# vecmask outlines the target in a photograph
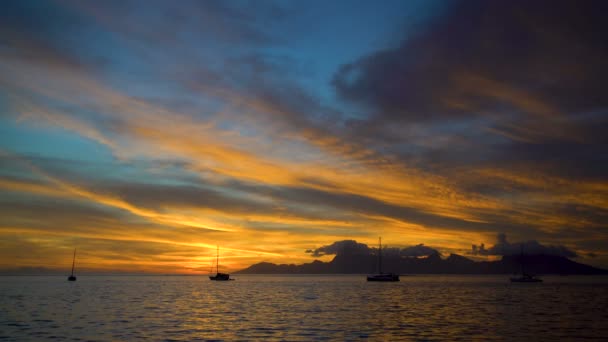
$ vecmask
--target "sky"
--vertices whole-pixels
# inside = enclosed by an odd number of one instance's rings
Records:
[[[3,1],[0,5],[0,268],[70,269],[74,247],[80,270],[208,274],[219,246],[223,271],[235,271],[260,261],[299,263],[332,259],[332,253],[305,253],[330,250],[339,241],[350,240],[374,246],[379,236],[391,247],[429,246],[445,255],[455,253],[478,259],[500,257],[496,247],[518,242],[564,252],[577,261],[608,268],[608,98],[605,83],[608,78],[607,2],[603,1],[317,1]]]

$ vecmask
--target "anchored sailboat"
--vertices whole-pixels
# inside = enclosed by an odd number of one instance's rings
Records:
[[[511,283],[512,282],[525,283],[535,283],[542,282],[543,280],[534,276],[534,275],[525,272],[524,267],[524,262],[523,243],[521,246],[520,262],[521,270],[521,275],[517,277],[514,277],[510,278]]]
[[[399,281],[399,276],[398,274],[390,273],[383,273],[382,270],[382,250],[381,239],[379,236],[378,262],[378,267],[379,273],[374,275],[368,275],[367,277],[367,281],[375,281],[390,282],[394,282]]]
[[[71,275],[68,277],[68,281],[76,281],[76,276],[74,276],[74,271],[75,261],[76,249],[74,249],[73,262],[71,271]]]
[[[214,276],[210,275],[208,279],[215,281],[224,281],[235,280],[231,278],[230,279],[230,275],[225,273],[220,273],[219,270],[219,246],[217,247],[216,266],[216,275]]]

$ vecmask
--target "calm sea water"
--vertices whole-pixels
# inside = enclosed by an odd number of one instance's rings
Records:
[[[0,339],[17,341],[50,339],[75,340],[302,340],[484,340],[606,340],[608,336],[608,277],[546,277],[543,284],[510,284],[506,276],[406,276],[398,283],[367,283],[363,276],[281,276],[243,275],[231,282],[211,282],[206,277],[188,276],[80,276],[75,283],[67,282],[65,277],[0,277]]]

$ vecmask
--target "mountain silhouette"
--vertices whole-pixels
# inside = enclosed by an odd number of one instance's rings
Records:
[[[501,260],[476,262],[460,255],[452,254],[447,258],[443,259],[436,251],[424,257],[406,257],[396,254],[383,255],[383,271],[403,274],[508,274],[519,273],[523,264],[527,273],[536,274],[564,274],[581,275],[608,274],[608,270],[601,269],[576,262],[562,256],[538,254],[540,255],[503,256]],[[246,274],[363,274],[377,271],[377,258],[375,253],[339,253],[329,262],[322,262],[318,260],[300,265],[290,264],[277,264],[262,262],[251,266],[235,273]]]

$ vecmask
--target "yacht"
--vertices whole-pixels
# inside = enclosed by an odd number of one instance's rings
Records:
[[[70,281],[76,281],[77,279],[75,275],[74,274],[75,258],[76,250],[75,248],[73,258],[73,262],[72,267],[71,274],[68,278],[67,280]]]
[[[543,280],[534,276],[534,275],[525,272],[524,267],[524,262],[523,243],[521,246],[520,262],[521,270],[521,275],[516,277],[511,277],[510,280],[511,282],[524,283],[535,283],[542,282]]]
[[[379,238],[378,261],[378,268],[379,272],[378,274],[370,275],[367,276],[367,281],[390,282],[395,282],[400,280],[398,274],[390,273],[383,273],[382,270],[382,251],[381,238]]]
[[[216,266],[216,275],[211,275],[210,274],[209,279],[213,281],[224,281],[235,280],[232,278],[230,278],[230,275],[225,273],[220,273],[219,270],[219,246],[217,247]]]
[[[529,274],[525,273],[522,273],[522,275],[517,277],[511,277],[510,280],[511,282],[528,283],[533,283],[542,282],[543,280],[534,276],[534,275]]]

